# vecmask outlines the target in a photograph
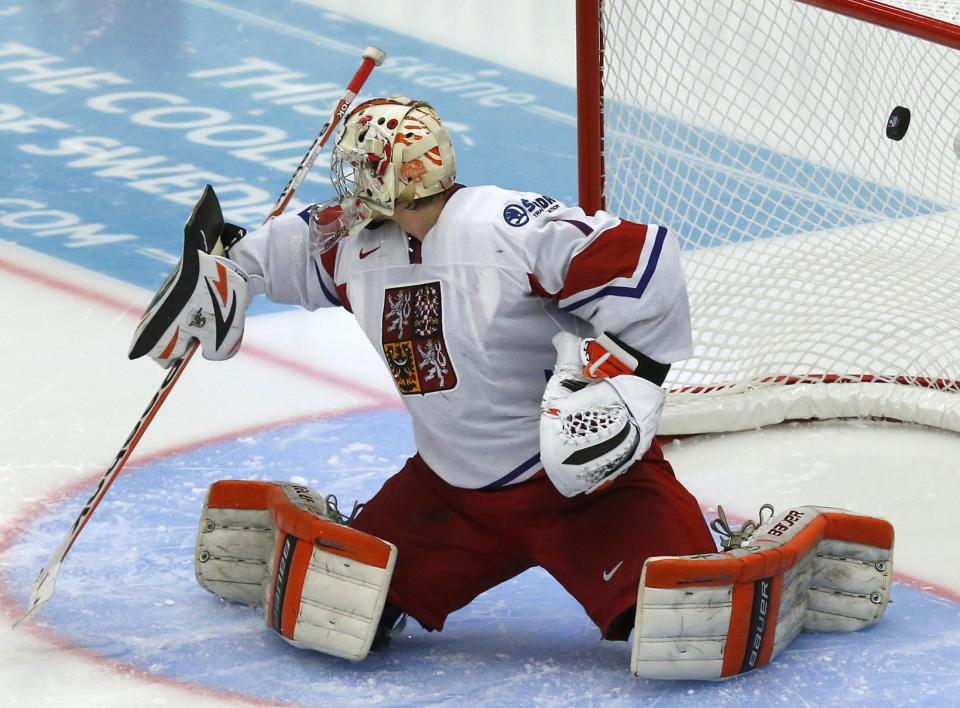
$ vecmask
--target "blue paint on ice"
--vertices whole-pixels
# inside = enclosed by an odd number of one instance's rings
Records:
[[[307,704],[394,705],[622,705],[660,701],[669,705],[737,705],[767,699],[803,705],[949,704],[960,695],[960,605],[897,583],[893,603],[879,626],[854,634],[802,635],[770,667],[724,683],[642,681],[628,674],[629,646],[602,641],[580,607],[544,572],[534,569],[492,590],[451,616],[443,633],[427,633],[412,623],[387,651],[356,664],[292,648],[264,628],[259,610],[222,603],[195,584],[192,561],[197,521],[207,486],[218,478],[300,479],[321,493],[337,493],[342,505],[369,497],[414,449],[404,412],[386,411],[294,425],[178,455],[131,470],[119,479],[71,553],[59,579],[58,591],[40,617],[80,646],[151,673],[269,700]],[[88,496],[85,491],[41,514],[4,557],[6,581],[24,603],[34,575]]]

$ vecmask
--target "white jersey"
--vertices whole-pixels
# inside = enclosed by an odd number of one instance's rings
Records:
[[[544,196],[487,186],[455,189],[422,244],[390,221],[345,239],[321,257],[311,255],[307,213],[282,215],[241,239],[229,254],[250,276],[252,289],[274,301],[307,307],[342,306],[351,311],[389,369],[412,419],[416,446],[426,463],[445,481],[457,487],[490,489],[527,480],[539,471],[539,404],[557,356],[550,340],[561,328],[583,337],[608,332],[654,360],[668,364],[691,355],[689,308],[676,240],[665,227],[628,223],[601,211],[592,216]]]

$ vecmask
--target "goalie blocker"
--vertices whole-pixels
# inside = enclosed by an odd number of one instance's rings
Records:
[[[267,627],[282,636],[289,644],[356,661],[366,657],[377,635],[396,558],[395,545],[337,522],[339,514],[306,486],[272,482],[225,480],[214,483],[209,489],[202,514],[195,553],[195,571],[199,585],[223,599],[263,607]]]
[[[889,600],[892,570],[893,528],[888,522],[839,509],[805,506],[788,510],[759,526],[740,546],[723,553],[678,557],[650,558],[645,562],[639,588],[631,662],[632,673],[645,678],[668,679],[724,679],[764,666],[777,656],[801,631],[852,631],[878,623]]]
[[[246,276],[234,262],[223,256],[229,248],[247,233],[241,228],[225,222],[217,196],[211,185],[206,185],[202,195],[195,205],[184,228],[183,257],[147,307],[135,332],[128,356],[131,360],[147,355],[165,368],[186,355],[195,339],[199,341],[203,357],[212,360],[224,360],[234,355],[239,348],[243,333],[246,308],[251,297]]]

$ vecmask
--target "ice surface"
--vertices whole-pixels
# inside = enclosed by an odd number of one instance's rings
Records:
[[[414,450],[403,412],[387,410],[293,425],[253,435],[240,444],[229,440],[132,468],[111,492],[110,502],[74,549],[58,591],[41,618],[68,644],[152,674],[271,701],[373,705],[455,704],[486,705],[568,705],[581,701],[612,706],[659,699],[674,705],[699,705],[706,699],[725,705],[762,695],[803,704],[867,702],[879,694],[895,706],[915,701],[946,701],[960,690],[960,679],[953,670],[960,657],[957,603],[900,583],[894,585],[894,603],[880,626],[852,635],[803,635],[767,669],[723,684],[661,683],[635,680],[628,675],[628,645],[602,641],[580,607],[544,571],[531,571],[489,592],[452,616],[442,633],[427,633],[412,622],[386,651],[357,664],[294,649],[264,629],[260,610],[223,603],[200,588],[192,576],[198,505],[208,485],[225,474],[260,479],[299,479],[323,494],[335,490],[344,508],[355,498],[364,499]],[[22,603],[32,574],[84,498],[81,494],[43,508],[6,555],[5,580]],[[340,460],[317,471],[316,458],[340,450]],[[344,442],[375,438],[376,444]]]
[[[32,706],[235,705],[239,702],[382,705],[579,705],[787,703],[837,705],[958,703],[960,564],[954,563],[952,509],[960,444],[955,436],[905,426],[854,424],[797,426],[682,441],[668,450],[679,474],[709,509],[719,503],[743,519],[765,501],[845,506],[890,517],[898,531],[894,601],[880,626],[854,635],[803,635],[769,669],[723,684],[659,684],[630,677],[627,645],[602,642],[578,605],[542,571],[527,572],[453,615],[443,633],[425,633],[413,623],[389,651],[356,665],[293,649],[264,630],[255,611],[218,602],[193,582],[191,559],[196,519],[208,482],[227,476],[297,479],[349,501],[369,495],[412,449],[391,383],[369,344],[344,312],[307,313],[257,306],[240,355],[226,364],[193,361],[131,462],[67,558],[56,594],[35,625],[17,632],[0,625],[0,703]],[[179,106],[229,113],[229,125],[254,125],[285,133],[282,143],[308,142],[325,119],[305,93],[288,102],[265,84],[228,83],[240,75],[199,75],[255,58],[297,73],[302,84],[341,81],[365,45],[379,44],[407,70],[375,72],[370,91],[414,94],[434,101],[455,128],[463,181],[537,189],[571,202],[575,197],[572,71],[572,2],[420,2],[415,13],[401,4],[183,0],[38,3],[0,2],[0,303],[0,605],[7,620],[19,615],[34,575],[63,534],[163,376],[151,362],[128,362],[124,354],[141,310],[176,258],[187,208],[199,190],[132,175],[132,167],[93,165],[63,146],[62,139],[91,138],[160,167],[191,165],[214,181],[262,189],[270,203],[307,145],[253,156],[240,147],[217,146],[192,127],[159,127],[140,112]],[[455,74],[499,87],[500,103],[475,89],[440,88],[436,77]],[[44,84],[42,67],[90,77],[90,85]],[[246,225],[264,213],[254,199],[231,210]],[[326,176],[318,167],[304,199],[326,196]],[[8,65],[35,51],[33,69]]]

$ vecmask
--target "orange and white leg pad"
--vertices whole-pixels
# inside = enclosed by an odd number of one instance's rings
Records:
[[[198,535],[195,564],[199,585],[225,599],[264,607],[267,626],[293,645],[353,660],[364,659],[376,634],[396,560],[395,545],[331,520],[324,499],[304,486],[274,482],[223,480],[212,485],[207,495]]]
[[[772,518],[751,534],[740,548],[724,553],[679,557],[657,557],[646,560],[640,581],[630,669],[639,677],[663,679],[724,679],[764,666],[780,653],[801,631],[852,631],[878,623],[890,598],[894,528],[887,521],[839,509],[802,505]]]

